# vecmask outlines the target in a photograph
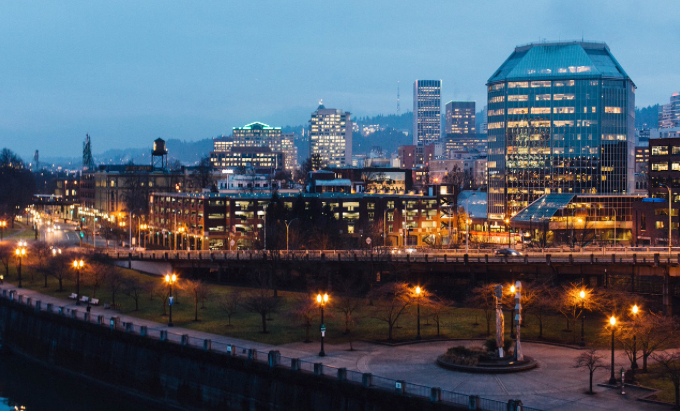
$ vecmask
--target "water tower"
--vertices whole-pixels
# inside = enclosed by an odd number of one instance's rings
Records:
[[[163,170],[167,169],[167,154],[168,152],[165,145],[165,140],[159,138],[154,141],[153,149],[151,157],[151,164],[154,169],[159,169]]]

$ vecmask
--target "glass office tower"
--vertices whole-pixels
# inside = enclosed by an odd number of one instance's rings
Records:
[[[413,114],[414,118],[413,145],[426,145],[438,142],[441,138],[441,80],[415,80],[413,92]]]
[[[491,77],[488,82],[488,216],[490,220],[500,220],[511,217],[543,195],[554,193],[577,194],[631,194],[634,186],[634,84],[604,43],[572,42],[532,44],[518,47]]]

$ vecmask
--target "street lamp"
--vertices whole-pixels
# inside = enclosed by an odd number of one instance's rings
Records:
[[[316,298],[318,304],[319,304],[321,312],[321,324],[320,328],[321,334],[321,346],[319,356],[325,356],[324,345],[324,341],[326,328],[324,322],[324,307],[327,303],[329,299],[327,292],[322,295],[319,293]]]
[[[169,275],[169,274],[165,276],[165,281],[167,285],[168,283],[169,289],[169,319],[168,326],[171,327],[174,325],[172,321],[172,310],[173,302],[172,289],[172,285],[177,281],[177,277],[175,274]]]
[[[80,305],[80,271],[84,266],[84,262],[81,258],[81,260],[74,260],[73,263],[73,267],[76,272],[77,281],[76,282],[76,305]]]
[[[672,210],[672,192],[670,186],[665,184],[660,184],[661,187],[663,187],[667,188],[669,196],[668,197],[669,207],[668,216],[669,214],[668,241],[668,253],[669,257],[670,257],[672,250],[671,251],[672,245]]]
[[[509,218],[505,218],[504,223],[505,221],[506,231],[508,234],[508,248],[512,247],[511,246],[510,234],[509,229],[509,222],[510,222]]]
[[[584,304],[586,296],[585,290],[581,290],[579,294],[579,295],[581,302],[581,337],[580,346],[585,346],[584,335]]]
[[[3,241],[4,239],[4,231],[7,225],[7,222],[3,220],[4,221],[0,221],[0,241]]]
[[[637,316],[639,310],[638,306],[635,304],[632,308],[631,310],[634,317],[633,321],[634,321],[633,327],[634,325],[633,346],[633,361],[631,365],[633,372],[637,369],[638,369],[637,358],[636,332],[635,327],[636,329],[637,322],[636,324]]]
[[[511,339],[515,339],[515,328],[514,324],[515,310],[515,305],[511,302],[512,307],[511,324]],[[510,288],[511,295],[515,296],[516,293],[516,289],[515,285],[511,285]]]
[[[26,243],[22,241],[20,241],[16,250],[15,249],[15,254],[18,260],[17,272],[18,274],[18,287],[22,289],[22,281],[21,266],[22,258],[26,256]]]
[[[614,368],[615,366],[615,331],[616,319],[613,315],[609,320],[611,328],[611,369],[610,367],[611,372],[609,382],[610,385],[616,385],[616,380]]]
[[[420,299],[422,292],[422,291],[421,287],[417,286],[415,289],[416,300],[417,304],[417,334],[416,339],[419,340],[421,339],[420,326]]]
[[[287,222],[285,222],[286,228],[286,250],[288,253],[289,249],[289,226],[296,220],[298,220],[298,218],[295,218]]]

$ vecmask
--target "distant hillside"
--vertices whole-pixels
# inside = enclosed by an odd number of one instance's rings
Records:
[[[658,127],[658,115],[660,106],[661,105],[657,104],[655,105],[642,108],[636,108],[635,113],[635,127],[639,129],[640,128],[654,128]]]
[[[191,165],[195,164],[203,157],[208,156],[213,146],[213,138],[208,138],[196,141],[183,141],[176,139],[171,139],[166,141],[166,146],[169,158],[178,160],[186,165]],[[152,148],[150,145],[148,148],[139,148],[113,149],[94,156],[95,162],[99,164],[124,164],[131,161],[137,164],[150,164],[150,156]]]

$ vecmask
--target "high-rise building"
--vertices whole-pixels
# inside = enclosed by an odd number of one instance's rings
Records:
[[[231,168],[234,163],[241,167],[254,167],[260,169],[264,168],[263,164],[270,164],[274,166],[274,170],[285,170],[291,172],[297,167],[297,150],[293,142],[291,135],[283,134],[280,127],[273,127],[260,122],[254,122],[241,127],[234,127],[232,137],[215,138],[213,142],[213,151],[211,155],[213,166],[217,168]],[[237,150],[242,148],[263,149],[269,150]]]
[[[417,80],[414,82],[413,101],[413,116],[414,120],[413,135],[413,145],[427,145],[439,141],[441,136],[441,80]]]
[[[475,119],[475,101],[451,101],[445,105],[445,126],[444,135],[451,133],[456,134],[474,134],[476,126]]]
[[[510,56],[488,80],[488,218],[497,220],[512,216],[543,195],[552,193],[579,194],[629,194],[634,188],[634,131],[635,85],[611,53],[606,43],[572,42],[540,43],[517,47]]]
[[[321,103],[311,117],[309,130],[310,150],[310,156],[319,155],[322,166],[339,167],[351,164],[352,154],[352,123],[349,112],[345,112],[335,109],[328,109]]]
[[[658,128],[669,128],[680,127],[680,92],[676,92],[671,95],[669,104],[662,105],[660,108],[658,118],[659,119],[658,124]]]

